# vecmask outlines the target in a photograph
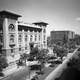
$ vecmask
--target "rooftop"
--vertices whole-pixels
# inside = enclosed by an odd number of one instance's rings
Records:
[[[8,15],[17,17],[21,17],[22,16],[17,14],[4,10],[2,11],[0,11],[0,15]]]
[[[27,27],[27,26],[36,28],[40,28],[41,30],[41,27],[37,25],[35,25],[31,23],[26,23],[20,22],[17,24],[23,26]]]
[[[33,24],[41,26],[47,26],[48,24],[49,23],[41,22],[34,22]]]

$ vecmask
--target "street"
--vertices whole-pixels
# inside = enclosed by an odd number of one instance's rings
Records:
[[[16,72],[15,72],[12,74],[2,79],[0,79],[1,80],[27,80],[31,79],[32,75],[35,75],[35,71],[29,71],[28,67],[25,68],[20,70]],[[38,76],[39,78],[39,80],[43,80],[55,69],[58,65],[53,66],[55,67],[46,67],[42,70],[44,70],[44,74],[40,76]]]
[[[10,75],[9,76],[2,79],[0,80],[27,80],[25,79],[30,76],[26,76],[29,75],[29,71],[28,67],[27,67],[23,69],[18,71],[19,72],[16,72]]]

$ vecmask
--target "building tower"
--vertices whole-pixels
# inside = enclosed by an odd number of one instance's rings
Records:
[[[17,56],[19,56],[17,52],[18,52],[18,24],[17,23],[18,17],[22,17],[21,16],[7,11],[1,11],[0,14],[0,34],[3,36],[0,36],[1,38],[0,39],[0,43],[3,43],[1,44],[2,46],[2,51],[5,55],[6,53],[6,56],[9,64],[10,63],[15,63],[17,59]]]
[[[42,40],[41,38],[42,42],[41,40],[42,48],[46,49],[47,47],[47,41],[46,32],[46,28],[48,24],[49,23],[41,22],[36,22],[32,24],[34,24],[40,26],[42,29],[41,35],[42,37],[41,36]]]

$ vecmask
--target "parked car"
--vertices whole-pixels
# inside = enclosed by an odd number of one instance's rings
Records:
[[[57,59],[55,59],[54,62],[56,64],[61,64],[62,62],[63,61],[59,58]]]
[[[56,64],[53,64],[49,65],[49,67],[54,67],[55,65]]]
[[[30,70],[40,70],[41,69],[41,65],[36,65],[38,64],[29,66],[30,68]]]

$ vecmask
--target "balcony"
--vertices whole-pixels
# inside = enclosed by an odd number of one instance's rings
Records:
[[[10,47],[14,47],[15,46],[15,42],[10,42],[9,45]]]

